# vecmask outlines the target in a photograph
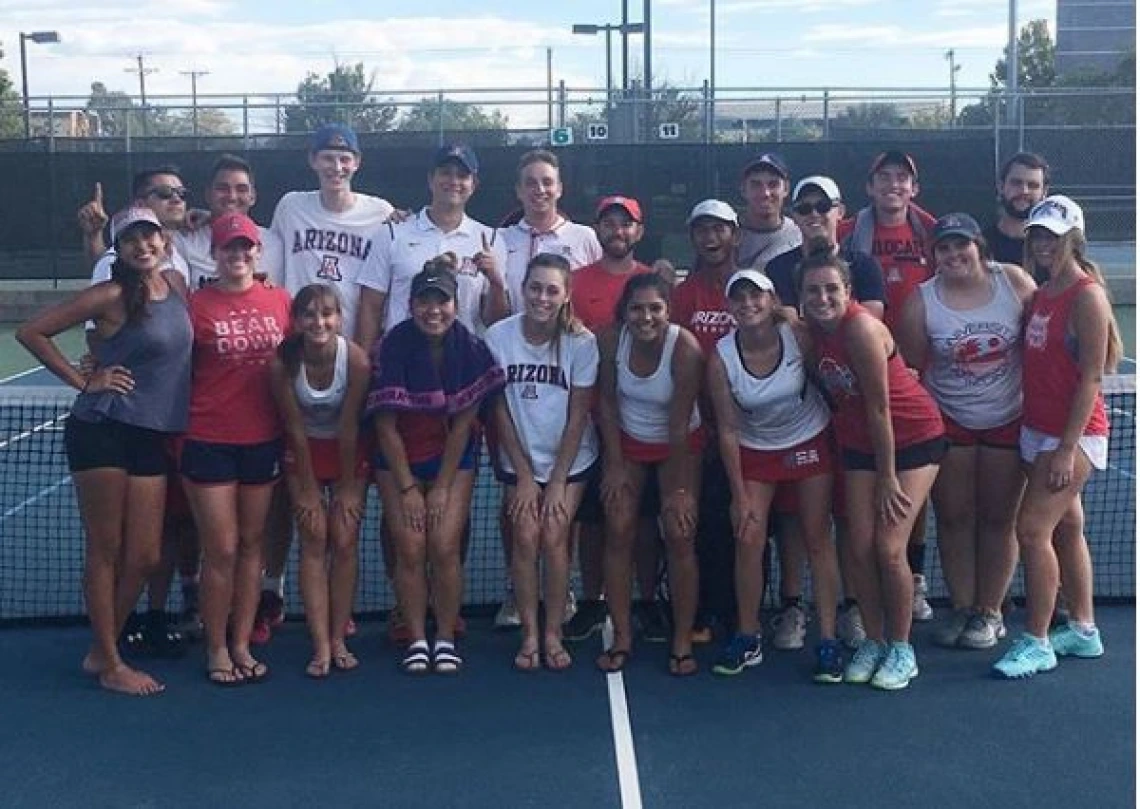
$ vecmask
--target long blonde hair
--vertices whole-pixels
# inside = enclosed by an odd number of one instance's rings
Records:
[[[1084,272],[1101,286],[1110,304],[1108,345],[1106,351],[1105,370],[1110,373],[1114,371],[1124,355],[1124,346],[1115,316],[1111,309],[1112,296],[1101,270],[1097,264],[1086,256],[1087,242],[1083,231],[1078,228],[1073,228],[1063,235],[1058,237],[1057,254],[1054,260],[1057,266],[1064,266],[1070,262],[1076,263]],[[1025,266],[1034,266],[1030,253],[1028,237],[1025,244]]]
[[[562,335],[577,335],[586,331],[584,324],[575,314],[570,300],[572,277],[572,269],[567,259],[560,255],[543,251],[534,256],[528,263],[522,283],[524,291],[534,271],[538,269],[552,269],[557,271],[562,277],[566,292],[566,299],[560,306],[556,319],[557,325],[551,351],[557,364],[560,360],[560,345]]]

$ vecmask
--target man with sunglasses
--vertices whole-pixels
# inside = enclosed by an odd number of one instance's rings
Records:
[[[741,193],[747,207],[740,218],[740,241],[736,251],[736,267],[762,269],[769,260],[783,252],[798,247],[801,239],[799,230],[791,220],[783,215],[790,188],[790,172],[781,157],[774,153],[766,153],[756,157],[746,164],[742,172]]]
[[[773,282],[786,314],[791,318],[799,318],[799,291],[796,279],[798,265],[803,258],[818,252],[840,254],[850,267],[853,297],[877,318],[882,319],[885,299],[882,267],[871,255],[853,250],[849,242],[841,247],[837,236],[838,226],[845,212],[839,187],[829,176],[813,175],[800,180],[793,191],[792,218],[802,237],[802,244],[768,261],[765,272]],[[793,489],[779,489],[773,505],[776,516],[777,547],[781,572],[781,610],[774,619],[773,646],[778,649],[791,650],[802,648],[806,634],[807,612],[803,597],[803,571],[806,561],[806,548],[800,535],[798,521],[787,517],[799,512]],[[840,638],[854,649],[863,639],[861,618],[856,602],[848,597],[840,607],[838,628]],[[845,581],[844,592],[853,593],[853,588]]]

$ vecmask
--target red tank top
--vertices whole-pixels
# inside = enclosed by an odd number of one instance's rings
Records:
[[[1079,382],[1080,370],[1077,360],[1079,346],[1068,330],[1074,304],[1082,289],[1097,282],[1087,275],[1056,295],[1050,295],[1044,290],[1038,290],[1032,300],[1024,338],[1023,381],[1023,424],[1051,436],[1058,437],[1063,433]],[[1092,414],[1083,431],[1087,435],[1106,436],[1109,430],[1102,391],[1098,391]]]
[[[874,452],[868,427],[866,405],[859,382],[851,363],[847,346],[847,326],[855,316],[866,313],[866,309],[853,301],[849,306],[839,327],[831,334],[813,325],[817,348],[817,371],[835,410],[834,423],[839,443],[844,448],[866,453]],[[944,433],[941,415],[933,400],[908,369],[896,349],[888,359],[888,403],[896,451],[912,445],[937,438]]]

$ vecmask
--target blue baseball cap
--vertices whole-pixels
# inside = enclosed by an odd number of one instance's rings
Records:
[[[449,162],[456,162],[472,174],[477,174],[479,170],[479,162],[473,150],[465,144],[449,144],[438,149],[433,160],[433,167],[437,168]]]
[[[753,158],[745,165],[742,171],[742,177],[761,169],[766,169],[776,174],[786,180],[790,180],[790,172],[784,160],[777,153],[764,153]]]
[[[329,123],[321,126],[314,134],[312,139],[311,152],[315,153],[326,150],[350,151],[359,154],[360,152],[359,143],[356,135],[351,128],[345,125],[336,123]]]

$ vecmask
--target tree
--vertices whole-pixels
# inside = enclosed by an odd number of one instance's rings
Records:
[[[375,79],[375,72],[365,78],[363,62],[352,65],[336,65],[333,71],[324,76],[311,72],[298,85],[296,93],[298,103],[287,106],[283,112],[284,129],[289,132],[310,132],[329,122],[343,123],[360,132],[379,132],[391,129],[398,112],[393,104],[380,102],[373,97],[372,90]]]
[[[23,137],[22,99],[15,89],[7,71],[0,68],[0,139]],[[3,50],[0,48],[0,59],[3,59]]]
[[[1055,45],[1049,32],[1047,20],[1037,19],[1029,22],[1021,28],[1018,38],[1018,86],[1021,91],[1053,87],[1056,83],[1055,60]],[[980,126],[993,125],[994,112],[1007,86],[1009,48],[1007,44],[989,77],[991,89],[991,94],[976,104],[965,106],[959,114],[959,123],[964,126]]]
[[[121,91],[109,91],[103,82],[96,81],[91,84],[91,92],[85,108],[98,122],[98,133],[107,137],[125,137],[128,133],[134,136],[140,136],[143,131],[143,115],[129,95]]]
[[[209,107],[198,107],[197,112],[197,128],[199,136],[222,136],[235,134],[235,127],[233,120],[222,110]],[[161,133],[170,135],[185,136],[194,135],[194,110],[186,109],[178,112],[170,117],[168,124],[168,131]]]
[[[507,143],[508,118],[497,109],[488,111],[477,105],[446,99],[425,97],[403,113],[396,125],[397,130],[407,132],[435,132],[440,130],[459,133],[472,132],[488,132],[495,133],[494,141],[503,144]],[[479,138],[483,142],[487,142],[487,138]]]
[[[833,125],[853,129],[869,129],[896,128],[904,125],[905,120],[897,104],[884,102],[864,102],[847,106],[834,120]]]

